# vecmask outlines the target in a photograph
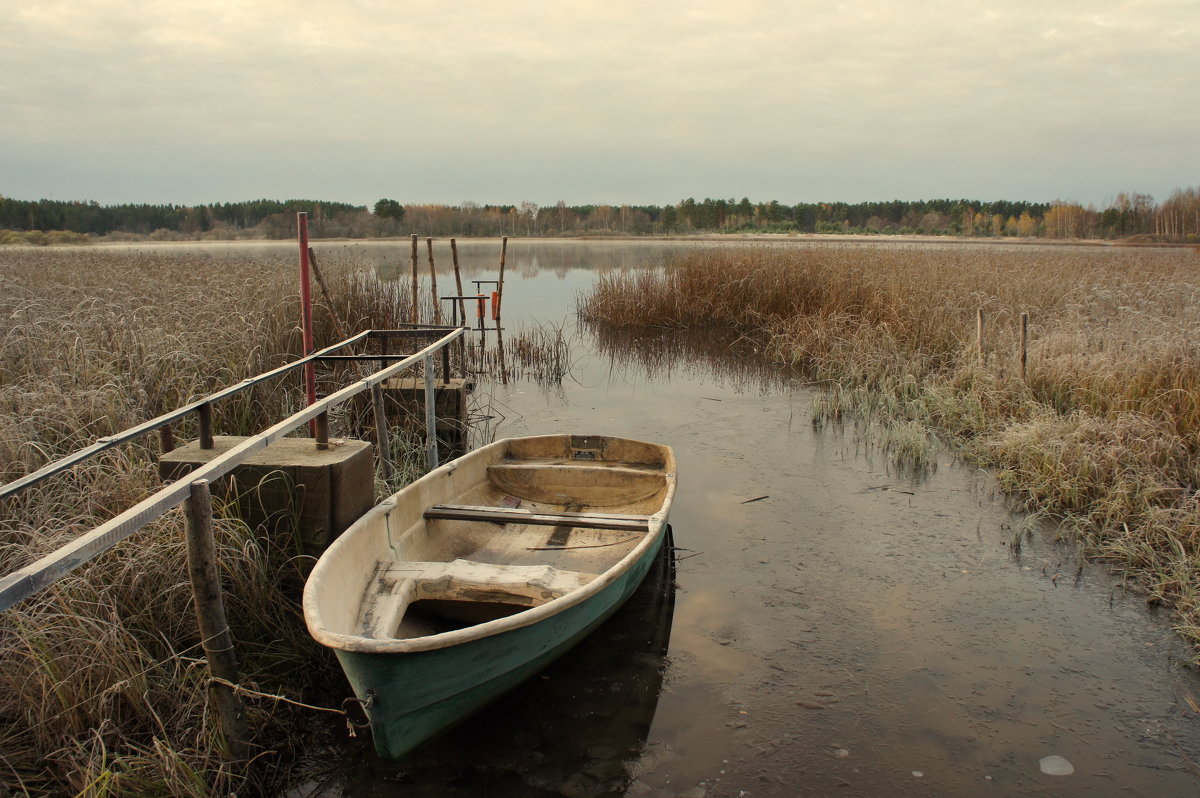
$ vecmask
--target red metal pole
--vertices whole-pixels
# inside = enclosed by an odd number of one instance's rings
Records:
[[[312,303],[310,281],[310,268],[308,250],[308,228],[306,212],[297,212],[299,235],[300,267],[300,291],[302,307],[302,323],[304,356],[310,355],[314,350]],[[303,367],[308,405],[316,403],[315,365],[309,362]],[[310,425],[311,434],[316,435],[316,426],[314,420]]]

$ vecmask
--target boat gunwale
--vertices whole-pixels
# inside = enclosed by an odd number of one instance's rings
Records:
[[[425,481],[434,481],[454,472],[463,458],[474,456],[482,458],[494,448],[506,449],[513,438],[505,438],[480,448],[429,472],[377,504],[357,521],[325,551],[310,575],[303,592],[303,612],[310,634],[318,643],[336,650],[363,653],[392,654],[439,650],[494,636],[537,623],[590,599],[621,577],[661,539],[676,489],[675,458],[670,447],[662,444],[647,444],[663,451],[666,456],[662,469],[666,490],[659,510],[647,516],[648,529],[640,542],[625,556],[578,590],[510,616],[443,633],[412,638],[372,638],[330,631],[324,626],[316,595],[318,579],[314,580],[326,557],[336,552],[342,542],[350,537],[355,525],[369,526],[374,516],[391,512],[399,503],[396,497]],[[647,443],[617,436],[603,436],[638,443]],[[563,435],[533,436],[555,438]]]

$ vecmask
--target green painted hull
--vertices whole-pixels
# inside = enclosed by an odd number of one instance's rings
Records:
[[[665,525],[657,531],[657,539],[627,571],[591,598],[533,624],[447,648],[416,652],[388,654],[335,650],[355,693],[362,699],[372,693],[376,696],[368,710],[376,752],[385,759],[398,759],[428,739],[450,727],[536,673],[594,630],[624,603],[644,579],[662,545]]]

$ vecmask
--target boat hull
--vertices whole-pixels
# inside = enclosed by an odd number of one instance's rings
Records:
[[[382,653],[336,650],[338,658],[357,696],[373,696],[367,710],[377,754],[385,759],[398,759],[423,742],[459,722],[542,669],[571,648],[622,606],[644,579],[661,548],[665,526],[657,528],[655,541],[623,574],[587,600],[530,625],[447,648],[403,653]]]

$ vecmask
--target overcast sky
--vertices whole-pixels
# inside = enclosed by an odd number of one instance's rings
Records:
[[[0,0],[0,194],[15,198],[194,204],[260,198],[313,198],[369,204],[382,197],[418,202],[672,203],[689,196],[785,201],[951,198],[1105,201],[1120,191],[1148,192],[1161,202],[1173,188],[1200,185],[1200,3],[1195,0],[1007,0],[1003,2],[703,2],[699,0],[520,2],[461,0],[284,1],[280,0]]]

